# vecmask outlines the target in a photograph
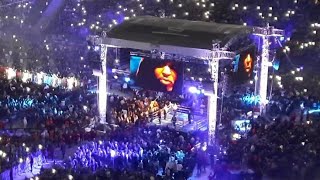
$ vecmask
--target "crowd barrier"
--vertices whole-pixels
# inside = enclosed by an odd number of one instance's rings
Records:
[[[25,161],[21,163],[20,163],[12,168],[13,172],[13,178],[24,175],[24,174],[29,172],[31,173],[30,161],[23,160]],[[42,167],[44,160],[44,158],[41,152],[38,152],[36,156],[33,157],[34,162],[33,167],[33,172],[35,169],[39,169]],[[10,169],[8,169],[0,174],[0,179],[3,180],[11,180],[10,177]]]

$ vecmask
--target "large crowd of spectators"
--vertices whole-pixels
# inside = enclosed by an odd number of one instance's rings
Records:
[[[24,83],[19,79],[8,80],[1,77],[0,97],[1,101],[1,117],[0,121],[1,139],[0,141],[1,145],[0,149],[3,158],[0,160],[1,164],[1,171],[5,170],[13,165],[17,164],[21,158],[25,161],[29,154],[40,145],[44,148],[50,147],[51,151],[56,146],[60,146],[62,142],[69,144],[76,143],[87,138],[88,140],[95,136],[94,131],[86,133],[85,128],[93,127],[98,121],[95,96],[81,89],[70,92],[65,89],[51,87],[47,85],[40,85],[29,82]]]
[[[118,129],[113,129],[103,136],[98,136],[94,130],[86,133],[86,128],[94,125],[98,121],[94,95],[89,94],[81,88],[70,92],[65,89],[55,89],[51,87],[29,83],[24,83],[18,79],[8,80],[2,78],[3,108],[2,113],[7,120],[3,120],[1,140],[2,146],[2,169],[7,169],[14,165],[30,159],[30,154],[36,154],[43,149],[44,158],[54,158],[53,148],[60,147],[64,155],[69,146],[79,146],[73,157],[66,158],[64,166],[58,166],[45,171],[39,176],[45,179],[68,178],[67,175],[77,178],[83,177],[85,173],[89,177],[107,177],[116,178],[124,176],[135,179],[155,177],[164,178],[176,176],[185,178],[190,175],[195,167],[208,166],[199,163],[210,161],[202,143],[205,138],[200,141],[196,138],[192,138],[190,134],[178,132],[172,129],[145,126],[151,119],[137,116],[148,112],[152,112],[152,99],[162,104],[154,106],[154,111],[165,108],[166,103],[171,104],[173,99],[165,96],[161,97],[156,94],[137,93],[132,97],[122,97],[118,95],[109,95],[108,102],[111,112],[107,121],[120,125]],[[220,178],[226,177],[235,168],[239,168],[243,174],[249,169],[258,176],[267,175],[286,178],[293,175],[285,172],[295,171],[294,177],[312,176],[309,169],[317,167],[316,153],[318,149],[316,132],[319,126],[317,121],[312,121],[307,113],[309,109],[316,108],[318,101],[316,97],[310,96],[306,97],[297,95],[291,90],[275,89],[269,103],[267,116],[259,118],[252,122],[251,130],[240,138],[235,139],[231,137],[235,131],[230,125],[230,121],[244,113],[246,118],[247,108],[241,104],[241,99],[236,96],[231,96],[226,99],[222,123],[223,127],[219,132],[217,141],[225,150],[218,157],[218,161],[212,160],[214,173],[211,177]],[[22,101],[24,96],[28,96],[36,101],[32,106],[22,106],[18,103],[9,104],[8,97]],[[179,153],[185,154],[186,159],[193,157],[193,161],[179,161]],[[166,157],[158,156],[163,149],[171,151],[165,151]],[[173,167],[171,173],[167,173],[167,166]],[[137,117],[130,121],[130,114],[136,115]],[[182,103],[182,97],[173,103]],[[292,159],[302,152],[304,156]],[[188,168],[188,173],[184,172],[184,168]],[[18,92],[26,92],[23,96]],[[139,103],[145,105],[139,107]],[[133,134],[132,138],[126,138]],[[239,100],[240,104],[235,102]]]
[[[274,178],[293,179],[313,178],[319,176],[314,176],[311,171],[319,167],[317,154],[319,150],[319,146],[317,133],[319,130],[319,123],[310,121],[296,123],[285,119],[277,118],[274,123],[268,124],[263,123],[261,124],[254,124],[252,130],[248,136],[228,145],[226,162],[231,163],[240,164],[247,168],[251,169],[258,174],[263,175],[267,175]]]
[[[179,132],[168,128],[146,127],[143,128],[129,127],[128,128],[120,129],[114,131],[107,137],[100,141],[90,142],[79,147],[76,151],[73,157],[69,157],[66,163],[66,169],[70,169],[66,172],[68,172],[77,179],[81,176],[117,179],[126,178],[137,179],[149,179],[153,176],[153,179],[166,178],[184,179],[188,178],[193,171],[196,161],[194,160],[202,155],[202,149],[194,146],[201,142],[188,134]],[[50,171],[49,177],[53,176],[58,177],[63,174],[59,174],[53,175]],[[135,137],[129,138],[133,133]]]
[[[252,121],[250,126],[246,129],[233,127],[231,122],[236,119],[251,119],[252,115],[250,112],[255,111],[254,104],[249,104],[244,102],[242,98],[244,92],[234,94],[233,96],[227,97],[224,105],[222,126],[219,131],[217,140],[219,144],[226,148],[219,160],[221,162],[215,176],[222,176],[220,167],[236,171],[240,174],[249,170],[255,173],[257,177],[267,176],[272,179],[317,179],[318,175],[312,171],[319,167],[317,155],[319,149],[318,138],[317,134],[319,130],[319,114],[311,111],[318,108],[319,98],[320,97],[302,94],[294,89],[275,88],[273,92],[267,108],[267,114]],[[227,166],[231,164],[235,166]]]
[[[267,3],[262,2],[240,1],[183,1],[160,0],[148,1],[141,0],[137,1],[98,1],[92,2],[72,0],[66,1],[64,5],[55,7],[54,1],[25,1],[21,2],[11,1],[3,2],[0,9],[1,43],[2,54],[1,63],[23,69],[57,73],[65,75],[73,74],[81,77],[88,76],[89,61],[95,61],[94,57],[89,54],[93,48],[88,48],[85,38],[89,35],[96,34],[100,35],[102,31],[107,30],[127,19],[142,15],[163,16],[167,18],[174,18],[253,26],[264,26],[268,23],[273,26],[286,30],[287,34],[284,40],[286,42],[275,57],[291,63],[300,65],[318,62],[319,34],[319,2],[315,0],[272,1]],[[55,17],[47,17],[48,23],[41,29],[35,32],[34,27],[42,18],[50,5],[50,10],[58,12],[51,15]],[[191,68],[190,74],[197,80],[205,71]],[[120,55],[116,58],[121,62],[125,61]]]
[[[97,79],[92,77],[92,69],[99,60],[99,49],[86,42],[86,37],[106,31],[125,20],[141,15],[149,15],[173,18],[253,26],[264,26],[268,24],[286,30],[286,37],[278,41],[283,44],[273,59],[281,58],[281,66],[295,67],[283,76],[283,81],[272,74],[273,92],[270,96],[267,115],[253,122],[250,130],[239,137],[233,139],[234,130],[230,122],[236,118],[251,118],[253,114],[247,113],[254,110],[252,104],[243,104],[241,96],[246,93],[252,93],[252,89],[230,91],[219,111],[221,119],[217,141],[224,149],[217,159],[212,161],[214,172],[210,178],[225,178],[225,171],[239,167],[244,173],[248,169],[259,175],[272,175],[285,179],[305,177],[312,179],[310,172],[318,166],[319,141],[317,135],[319,128],[318,122],[312,120],[309,110],[317,107],[319,95],[317,89],[320,84],[318,78],[300,78],[309,76],[316,70],[319,60],[320,21],[319,0],[278,0],[265,2],[244,0],[236,1],[178,1],[174,0],[96,1],[69,0],[59,5],[52,1],[22,1],[6,0],[0,2],[0,65],[17,69],[54,74],[59,76],[79,78],[84,85],[70,91],[57,87],[36,84],[15,79],[9,80],[2,76],[0,80],[0,172],[7,170],[41,152],[45,158],[54,158],[53,148],[58,147],[65,153],[69,146],[79,146],[73,157],[65,161],[65,166],[43,171],[41,177],[47,179],[61,179],[73,177],[78,179],[84,176],[114,179],[148,179],[167,178],[184,179],[190,176],[196,162],[199,170],[206,165],[206,153],[203,142],[187,133],[178,133],[174,130],[146,126],[154,117],[158,117],[160,123],[174,103],[182,103],[181,99],[188,99],[192,97],[178,98],[168,97],[164,98],[150,97],[146,94],[137,94],[132,98],[111,95],[108,99],[109,110],[107,122],[117,124],[120,128],[109,131],[107,136],[98,136],[96,125],[99,121],[96,95],[89,93]],[[205,65],[186,66],[185,74],[188,80],[201,82],[207,80],[208,71]],[[129,64],[116,50],[108,53],[115,61],[110,61],[108,65],[121,64]],[[305,70],[297,70],[295,64],[303,65]],[[186,106],[192,106],[193,101],[189,101]],[[186,155],[181,159],[180,154]]]

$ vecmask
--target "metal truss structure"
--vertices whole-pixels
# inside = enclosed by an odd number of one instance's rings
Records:
[[[213,89],[212,93],[207,93],[208,99],[208,141],[209,145],[213,145],[215,141],[215,135],[217,119],[218,81],[219,83],[219,61],[233,59],[236,53],[228,51],[225,47],[221,49],[219,42],[212,42],[213,47],[212,50],[167,45],[163,45],[119,39],[107,37],[106,32],[102,32],[102,37],[96,36],[89,36],[87,40],[91,41],[94,45],[101,45],[102,74],[99,78],[99,92],[98,101],[101,121],[105,122],[106,118],[107,102],[107,55],[108,48],[133,48],[145,51],[156,52],[162,52],[166,54],[176,54],[180,56],[192,57],[204,61],[208,61],[210,66],[213,83]],[[258,70],[259,82],[259,88],[258,92],[262,100],[261,107],[261,113],[264,108],[267,101],[266,99],[267,95],[268,68],[269,54],[269,38],[276,36],[283,36],[284,32],[281,30],[268,26],[267,28],[253,28],[253,34],[263,38],[263,48],[262,48],[260,69]]]
[[[274,27],[267,25],[268,26],[264,28],[256,27],[253,28],[253,35],[255,35],[261,37],[262,41],[262,50],[259,58],[260,60],[257,68],[261,68],[257,71],[258,73],[258,78],[256,82],[258,85],[256,94],[260,99],[260,114],[264,114],[265,112],[266,106],[268,102],[267,97],[268,80],[269,60],[269,55],[270,37],[280,37],[284,36],[284,31],[279,29],[275,29]]]
[[[211,77],[213,81],[213,93],[208,95],[208,111],[207,109],[208,115],[208,141],[209,145],[213,145],[215,141],[215,135],[217,120],[217,108],[218,92],[219,72],[219,62],[220,60],[233,59],[236,53],[227,51],[226,52],[225,48],[220,48],[220,47],[219,43],[214,43],[213,45],[211,61],[210,60],[211,72]]]
[[[100,38],[99,36],[90,36],[88,40],[92,42],[95,45],[100,45],[101,47],[102,76],[99,77],[99,94],[98,98],[100,115],[101,121],[105,123],[107,100],[107,71],[106,73],[107,65],[107,51],[109,47],[118,48],[131,48],[133,47],[137,49],[150,51],[155,52],[161,52],[173,54],[177,54],[180,56],[193,57],[203,61],[208,61],[211,68],[211,74],[213,82],[213,92],[208,94],[209,99],[208,104],[208,121],[209,126],[208,135],[209,139],[208,140],[209,144],[213,144],[215,140],[215,134],[217,119],[217,105],[218,93],[219,61],[222,60],[233,59],[236,53],[225,50],[227,48],[220,48],[219,43],[213,43],[213,49],[211,50],[199,49],[182,47],[165,45],[155,45],[147,43],[124,40],[105,37]]]
[[[107,58],[108,46],[104,44],[101,44],[101,52],[100,56],[101,62],[101,74],[98,81],[98,103],[100,119],[100,122],[105,123],[106,121],[107,105],[107,101],[108,93],[107,95],[108,90],[107,77],[108,77],[107,68]]]

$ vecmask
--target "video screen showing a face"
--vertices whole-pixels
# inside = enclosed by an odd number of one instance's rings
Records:
[[[130,65],[130,71],[134,81],[134,85],[150,90],[166,92],[172,92],[180,94],[182,92],[183,80],[183,63],[166,60],[161,60],[135,56],[131,56]]]
[[[255,59],[256,54],[255,53],[255,47],[252,47],[239,53],[239,54],[235,56],[233,64],[234,66],[233,70],[234,74],[233,75],[233,79],[239,83],[243,83],[249,80],[252,80],[253,76],[253,74]]]

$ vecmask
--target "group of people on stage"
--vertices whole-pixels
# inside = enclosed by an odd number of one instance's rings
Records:
[[[145,124],[151,122],[156,119],[158,120],[159,124],[161,124],[162,120],[166,120],[168,112],[173,112],[173,105],[170,101],[165,98],[161,97],[156,98],[152,97],[143,97],[135,96],[134,98],[126,97],[121,97],[116,95],[112,95],[108,98],[111,104],[111,116],[117,123],[122,124],[133,123],[131,124],[140,123]]]

